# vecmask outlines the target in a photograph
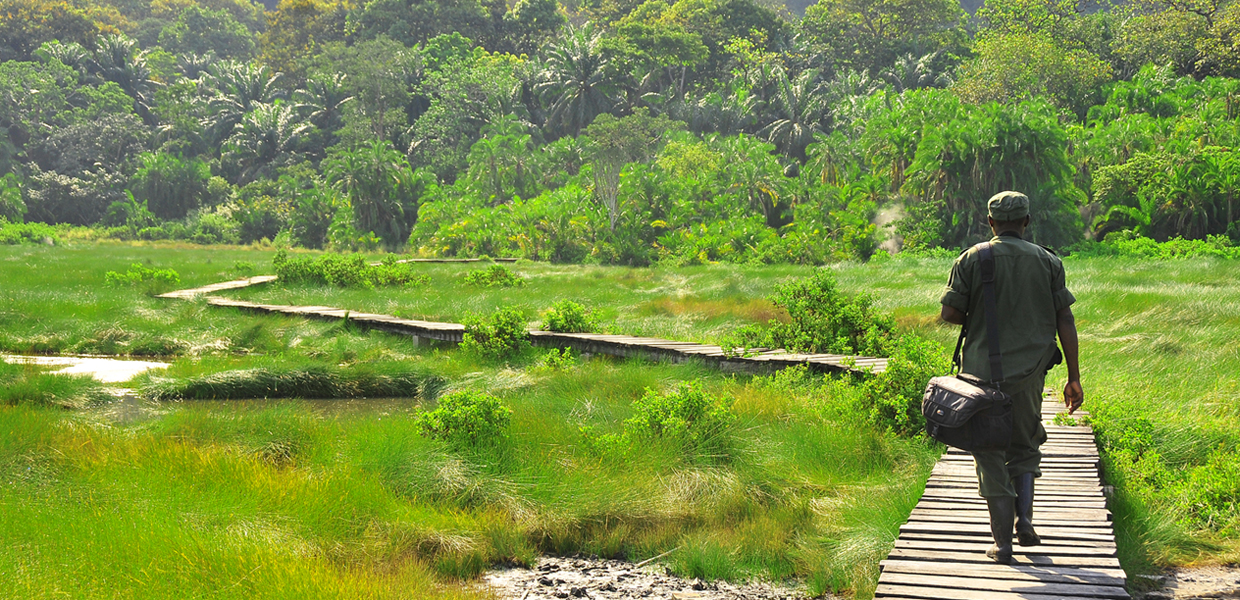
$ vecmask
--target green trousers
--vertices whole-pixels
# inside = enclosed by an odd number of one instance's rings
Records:
[[[973,453],[979,484],[979,494],[984,497],[1016,497],[1012,479],[1026,473],[1034,473],[1035,477],[1041,477],[1040,465],[1041,453],[1039,448],[1047,439],[1046,432],[1041,420],[1041,411],[1045,374],[1039,373],[1020,381],[1001,384],[999,388],[1013,398],[1014,426],[1011,446],[1005,451],[979,451]]]

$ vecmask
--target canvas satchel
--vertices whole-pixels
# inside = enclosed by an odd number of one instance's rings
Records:
[[[976,451],[1006,450],[1010,444],[1014,425],[1014,418],[1011,397],[998,388],[1004,379],[999,341],[998,319],[995,295],[995,265],[991,242],[981,245],[981,268],[991,376],[991,381],[983,381],[976,377],[960,373],[962,343],[967,334],[967,327],[962,328],[953,357],[958,374],[932,378],[923,395],[922,413],[926,420],[926,431],[933,438],[950,446],[971,452]]]

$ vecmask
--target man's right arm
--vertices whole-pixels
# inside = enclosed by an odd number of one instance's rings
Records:
[[[1064,401],[1070,415],[1083,404],[1083,389],[1080,382],[1079,357],[1079,346],[1074,314],[1069,305],[1057,311],[1057,332],[1062,348],[1068,372],[1068,380],[1064,388]]]

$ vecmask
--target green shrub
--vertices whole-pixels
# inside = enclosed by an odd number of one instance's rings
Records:
[[[464,320],[465,332],[461,346],[462,350],[490,360],[503,360],[511,358],[530,346],[526,317],[518,310],[513,308],[504,308],[495,312],[489,318],[476,315],[467,316]]]
[[[607,452],[625,454],[636,445],[657,441],[677,448],[686,459],[698,462],[726,462],[733,453],[733,438],[731,434],[737,418],[728,401],[707,393],[699,381],[682,383],[669,393],[661,393],[649,388],[633,405],[634,415],[625,421],[623,433],[600,436],[592,441],[595,446]],[[585,429],[587,437],[592,437],[592,431]]]
[[[392,254],[385,257],[384,261],[376,265],[369,264],[361,254],[340,255],[336,254],[325,254],[317,257],[301,256],[290,256],[286,249],[280,249],[274,257],[272,263],[280,280],[286,283],[306,283],[339,287],[371,289],[386,286],[417,286],[429,284],[429,276],[417,273],[414,266],[408,263],[398,263]]]
[[[14,245],[26,243],[45,243],[50,240],[53,244],[58,243],[59,239],[57,231],[53,226],[38,222],[24,223],[11,223],[0,216],[0,244],[9,245]]]
[[[171,269],[154,269],[146,267],[139,263],[133,263],[128,271],[124,273],[109,271],[105,273],[105,284],[115,286],[147,284],[147,292],[155,293],[172,288],[180,284],[181,280],[178,273]]]
[[[840,291],[833,275],[827,270],[817,270],[812,276],[792,280],[779,285],[769,299],[777,306],[787,311],[789,319],[786,323],[771,319],[765,329],[752,325],[737,329],[720,344],[730,351],[734,347],[783,348],[793,352],[852,354],[883,357],[892,350],[896,338],[894,318],[881,314],[873,307],[874,297],[868,294],[850,295]]]
[[[498,446],[507,438],[507,431],[512,411],[501,404],[495,396],[479,391],[463,390],[440,397],[436,409],[420,414],[415,423],[423,435],[444,441],[457,450],[474,449]]]
[[[474,270],[467,273],[464,278],[465,284],[485,287],[520,287],[526,284],[527,279],[515,274],[503,265],[494,264],[487,268]]]
[[[1083,257],[1113,257],[1159,259],[1211,257],[1234,259],[1240,258],[1240,250],[1227,235],[1210,235],[1203,239],[1186,239],[1178,237],[1162,242],[1139,235],[1129,230],[1108,233],[1102,242],[1081,242],[1068,249],[1071,255]]]
[[[564,349],[552,348],[541,360],[541,366],[553,370],[563,370],[568,369],[578,364],[578,359],[573,353],[571,349],[565,348]]]
[[[595,331],[597,327],[597,319],[589,310],[579,303],[567,299],[557,302],[543,314],[543,330],[565,333],[586,333]]]
[[[925,423],[920,407],[929,378],[950,373],[951,367],[950,357],[941,344],[909,334],[899,337],[889,345],[891,349],[886,370],[869,378],[862,384],[861,409],[876,426],[906,436],[917,436],[923,434]]]

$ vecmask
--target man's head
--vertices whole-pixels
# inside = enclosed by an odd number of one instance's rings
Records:
[[[988,201],[988,221],[995,235],[1008,231],[1013,231],[1023,236],[1024,232],[1030,221],[1029,212],[1029,198],[1023,193],[1012,191],[1005,191],[994,195]]]

